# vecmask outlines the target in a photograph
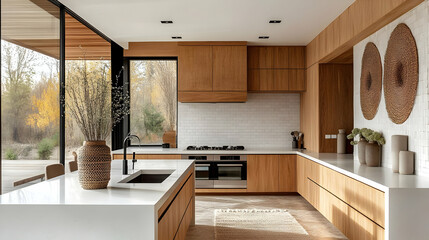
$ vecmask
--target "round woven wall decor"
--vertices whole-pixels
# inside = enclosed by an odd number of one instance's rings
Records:
[[[382,67],[381,58],[378,50],[375,44],[369,41],[366,46],[363,55],[362,60],[362,64],[360,84],[360,97],[361,109],[363,114],[366,119],[370,120],[374,118],[378,110],[379,104],[381,99],[382,81]]]
[[[390,119],[397,124],[401,124],[407,120],[413,108],[416,95],[419,78],[418,53],[416,43],[411,31],[407,25],[401,23],[395,28],[390,37],[385,57],[384,68],[384,93],[387,111]]]

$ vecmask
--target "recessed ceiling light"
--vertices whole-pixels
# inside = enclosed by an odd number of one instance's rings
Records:
[[[182,39],[182,37],[180,36],[172,36],[172,39]]]
[[[281,23],[281,20],[270,20],[269,23]]]
[[[259,39],[269,39],[269,36],[259,36]]]
[[[173,21],[169,20],[162,20],[161,23],[164,24],[173,24]]]

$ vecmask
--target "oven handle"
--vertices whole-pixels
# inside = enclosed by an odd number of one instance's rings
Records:
[[[236,167],[241,167],[244,165],[242,164],[217,164],[218,167],[229,167],[227,166]]]
[[[199,167],[209,167],[212,165],[208,164],[197,164],[194,166]]]

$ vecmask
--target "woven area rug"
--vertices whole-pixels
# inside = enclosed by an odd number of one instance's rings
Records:
[[[263,239],[278,240],[282,239],[301,240],[307,240],[311,238],[306,231],[287,210],[276,209],[272,210],[246,209],[230,209],[226,210],[218,209],[215,212],[215,240],[240,240]]]

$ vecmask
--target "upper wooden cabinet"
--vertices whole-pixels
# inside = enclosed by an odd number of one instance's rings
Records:
[[[212,72],[213,68],[212,61],[212,55],[213,55],[211,46],[179,46],[179,54],[178,91],[212,91],[213,87]]]
[[[188,43],[179,43],[179,50],[178,99],[181,102],[245,102],[247,99],[247,48],[245,42],[198,42]]]
[[[289,46],[267,47],[269,46],[259,47],[248,47],[248,54],[247,59],[248,65],[248,91],[253,92],[301,92],[306,90],[305,79],[305,47],[299,46]]]
[[[213,91],[247,91],[247,63],[246,59],[247,55],[247,46],[213,46]]]

